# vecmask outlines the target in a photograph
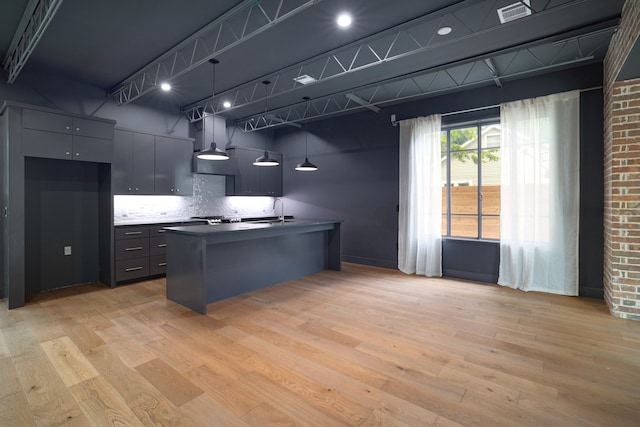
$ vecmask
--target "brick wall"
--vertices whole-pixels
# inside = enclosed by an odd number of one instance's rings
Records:
[[[640,0],[626,0],[619,29],[612,39],[604,64],[605,146],[604,180],[605,184],[604,217],[604,289],[605,299],[612,315],[640,321],[640,79],[621,82],[615,81],[618,74],[640,34]]]

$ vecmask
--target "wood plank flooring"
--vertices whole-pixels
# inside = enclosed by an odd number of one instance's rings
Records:
[[[110,289],[95,284],[43,293],[25,307],[10,311],[0,303],[0,426],[294,426],[640,426],[640,323],[611,317],[602,301],[524,292],[475,283],[410,276],[388,270],[345,264],[342,272],[328,271],[209,305],[206,317],[166,300],[164,278]]]

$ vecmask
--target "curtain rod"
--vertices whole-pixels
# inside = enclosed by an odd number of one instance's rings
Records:
[[[500,104],[491,105],[462,110],[450,112],[442,113],[440,117],[443,117],[461,114],[472,112],[480,111],[500,107]],[[603,89],[603,85],[589,88],[579,89],[580,93],[594,90]],[[391,118],[391,123],[394,127],[401,121],[396,119],[396,115],[392,113]]]

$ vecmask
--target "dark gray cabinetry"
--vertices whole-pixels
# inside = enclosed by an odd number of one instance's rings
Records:
[[[3,135],[5,134],[6,124],[6,117],[1,115],[0,116],[0,299],[6,298],[8,294],[8,291],[5,286],[5,273],[6,269],[4,259],[4,232],[5,220],[4,216],[5,200],[4,174],[5,170],[4,159],[6,155],[4,144]]]
[[[115,227],[115,277],[117,282],[135,279],[149,275],[149,226],[125,226],[125,227]]]
[[[115,129],[114,144],[113,180],[114,194],[163,195],[182,195],[187,196],[193,194],[192,160],[193,154],[193,139],[167,137],[138,132],[126,129]]]
[[[24,156],[106,163],[111,163],[113,158],[113,123],[108,121],[95,120],[36,110],[23,109],[23,143],[22,148]]]
[[[281,166],[273,167],[260,167],[260,192],[264,195],[278,197],[282,196],[282,164],[283,162],[282,155],[277,153],[270,153],[270,157],[277,159]]]
[[[270,196],[278,197],[282,195],[282,155],[278,153],[269,152],[269,156],[279,161],[280,166],[264,167],[253,166],[253,162],[264,153],[264,151],[255,149],[235,147],[228,150],[237,162],[237,171],[235,176],[227,179],[226,195],[247,195]]]
[[[23,306],[28,295],[52,288],[98,281],[108,286],[115,286],[114,274],[113,200],[111,185],[111,164],[113,153],[113,131],[114,121],[65,113],[60,111],[7,101],[0,110],[2,129],[0,133],[2,172],[2,269],[4,294],[10,309]]]
[[[170,224],[136,225],[115,226],[115,245],[116,249],[115,274],[117,282],[140,280],[166,274],[166,240],[164,227],[178,224],[172,223]]]
[[[154,136],[149,134],[140,133],[119,129],[115,129],[114,134],[113,184],[114,194],[132,194],[147,195],[154,194],[155,190],[155,143]]]
[[[239,148],[235,148],[233,151],[237,161],[237,172],[235,176],[234,185],[232,192],[233,195],[261,195],[260,186],[260,167],[255,166],[252,164],[259,155],[259,152]]]
[[[188,140],[159,136],[155,136],[155,194],[182,195],[192,195],[193,189],[193,180],[191,170],[191,164],[193,152],[193,142]]]
[[[164,226],[150,226],[150,239],[149,237],[150,244],[149,273],[151,276],[162,275],[166,274],[166,246],[167,248]]]

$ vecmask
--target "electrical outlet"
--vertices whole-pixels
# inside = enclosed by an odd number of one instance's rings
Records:
[[[64,249],[64,255],[66,256],[70,256],[72,254],[72,250],[71,246],[65,246]]]

